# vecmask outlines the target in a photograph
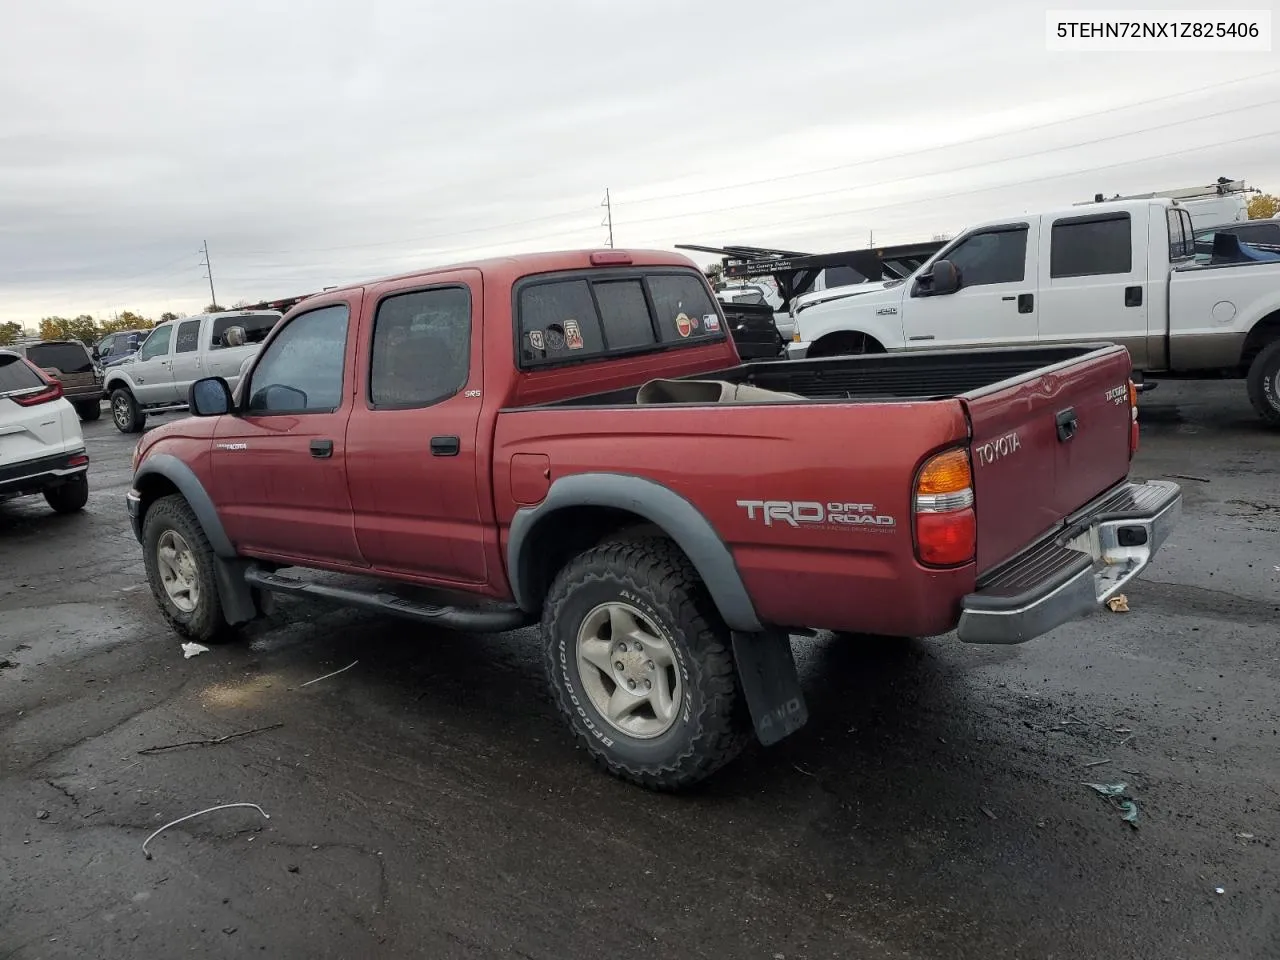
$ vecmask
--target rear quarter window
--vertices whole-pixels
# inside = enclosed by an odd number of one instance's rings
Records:
[[[688,271],[651,272],[630,270],[530,279],[517,286],[515,298],[518,365],[522,368],[550,366],[607,356],[631,354],[725,339],[722,316],[702,277]]]
[[[66,374],[88,372],[92,370],[92,358],[87,349],[80,345],[68,343],[46,343],[33,345],[27,348],[27,356],[33,363],[42,368],[55,368]]]
[[[5,353],[0,353],[0,395],[6,394],[13,391],[24,390],[45,385],[39,375],[34,371],[17,355]]]

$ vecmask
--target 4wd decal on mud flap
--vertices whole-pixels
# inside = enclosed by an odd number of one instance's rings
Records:
[[[878,513],[875,504],[831,502],[738,500],[736,505],[746,510],[748,520],[763,521],[765,526],[786,525],[794,528],[814,526],[825,529],[866,530],[877,532],[890,532],[897,526],[894,516]]]

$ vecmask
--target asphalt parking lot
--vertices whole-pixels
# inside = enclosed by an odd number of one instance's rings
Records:
[[[799,735],[772,749],[755,748],[705,788],[681,797],[651,795],[595,772],[570,742],[547,696],[532,633],[475,638],[295,601],[243,643],[186,659],[156,612],[123,508],[133,439],[118,434],[107,417],[84,426],[92,462],[90,503],[82,515],[58,518],[38,499],[0,504],[0,958],[168,956],[642,958],[1264,958],[1280,954],[1280,436],[1259,426],[1238,383],[1164,384],[1142,401],[1143,435],[1135,476],[1180,478],[1187,498],[1182,526],[1129,597],[1129,613],[1103,613],[1016,649],[972,648],[950,638],[919,641],[796,639],[813,720]],[[1140,810],[1137,829],[1085,782],[1123,783]],[[167,830],[141,851],[143,840],[163,823],[218,803],[260,804],[213,814]],[[153,752],[141,750],[262,729],[250,736]]]

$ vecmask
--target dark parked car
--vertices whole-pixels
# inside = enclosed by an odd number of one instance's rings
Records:
[[[1215,235],[1224,233],[1233,235],[1243,244],[1280,248],[1280,219],[1265,219],[1225,224],[1200,230],[1194,234],[1194,251],[1197,259],[1208,259],[1213,256]]]
[[[111,333],[104,337],[94,348],[94,356],[99,360],[103,367],[110,367],[122,362],[135,354],[146,337],[148,332],[144,330],[128,330]]]
[[[13,346],[9,348],[21,355],[61,384],[63,395],[72,405],[83,420],[98,420],[101,414],[101,402],[104,398],[104,372],[87,347],[78,340],[52,340]]]

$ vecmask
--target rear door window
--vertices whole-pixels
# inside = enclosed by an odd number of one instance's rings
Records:
[[[720,311],[701,277],[688,271],[646,272],[632,270],[604,272],[530,281],[517,289],[518,364],[522,368],[545,366],[608,355],[642,352],[688,342],[725,339]]]
[[[1132,273],[1132,233],[1129,213],[1057,221],[1052,228],[1050,260],[1050,278],[1063,278],[1110,275],[1126,275]]]
[[[200,320],[183,321],[178,327],[175,351],[177,353],[187,353],[196,351],[199,346],[199,334]]]
[[[46,343],[33,345],[27,348],[27,357],[40,368],[53,368],[67,374],[91,372],[92,368],[92,358],[87,349],[77,344],[65,343]]]

